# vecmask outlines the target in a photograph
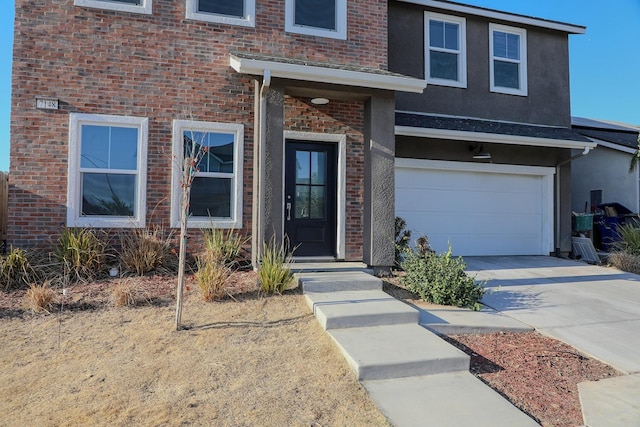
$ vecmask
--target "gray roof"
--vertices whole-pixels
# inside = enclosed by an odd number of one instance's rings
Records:
[[[600,120],[572,117],[572,127],[574,131],[584,136],[595,139],[608,142],[625,147],[634,149],[638,148],[638,136],[640,131],[640,127],[621,123],[617,123]]]
[[[570,128],[533,125],[476,119],[438,116],[434,115],[415,114],[404,112],[396,112],[396,126],[403,126],[459,131],[474,132],[488,134],[510,135],[515,136],[584,142],[591,142],[586,137],[575,132]]]
[[[386,76],[401,77],[405,78],[408,76],[376,68],[349,64],[342,64],[329,61],[316,61],[300,58],[290,58],[240,51],[233,51],[229,53],[237,58],[288,64],[315,67],[330,69],[360,72],[378,75]]]

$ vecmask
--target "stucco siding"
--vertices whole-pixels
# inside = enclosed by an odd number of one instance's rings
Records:
[[[574,160],[572,166],[572,209],[577,212],[585,211],[585,202],[590,203],[590,192],[594,190],[602,190],[602,203],[617,202],[634,212],[639,212],[639,186],[637,170],[631,173],[628,172],[629,164],[631,155],[623,152],[599,146],[587,155]],[[589,203],[588,210],[592,208]]]

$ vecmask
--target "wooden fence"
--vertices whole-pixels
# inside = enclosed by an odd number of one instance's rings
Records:
[[[8,210],[8,190],[9,174],[6,172],[0,172],[0,247],[4,248],[7,236]]]

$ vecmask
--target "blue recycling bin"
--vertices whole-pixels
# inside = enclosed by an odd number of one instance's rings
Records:
[[[596,207],[604,213],[594,216],[594,240],[597,247],[607,252],[611,252],[620,240],[618,232],[618,227],[623,226],[629,217],[635,217],[629,209],[618,203],[603,203]],[[615,216],[608,215],[607,210],[610,214],[615,212]]]

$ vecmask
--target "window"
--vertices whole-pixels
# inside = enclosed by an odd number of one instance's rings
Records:
[[[189,19],[228,24],[255,27],[255,0],[187,0],[186,7],[186,18]]]
[[[148,14],[152,13],[152,0],[74,0],[74,5],[95,8],[118,11]]]
[[[347,5],[346,0],[286,0],[285,6],[286,10],[285,29],[288,32],[326,37],[346,40],[347,34]]]
[[[122,227],[141,227],[145,226],[146,204],[146,158],[148,123],[147,118],[70,113],[70,131],[67,206],[67,226]]]
[[[526,30],[494,24],[490,24],[490,90],[494,92],[526,96],[528,91],[527,86],[527,64],[526,60],[527,56],[526,45]]]
[[[467,84],[466,57],[466,20],[463,18],[425,12],[425,44],[427,48],[425,58],[425,74],[427,82],[432,84],[465,88]]]
[[[181,169],[185,153],[192,144],[205,148],[205,152],[197,166],[197,171],[191,187],[189,214],[189,226],[202,228],[214,226],[218,228],[242,228],[242,209],[243,125],[179,120],[174,120],[173,129],[173,148],[174,162],[172,182],[172,197],[171,226],[178,227],[180,223],[181,183],[182,174]]]

